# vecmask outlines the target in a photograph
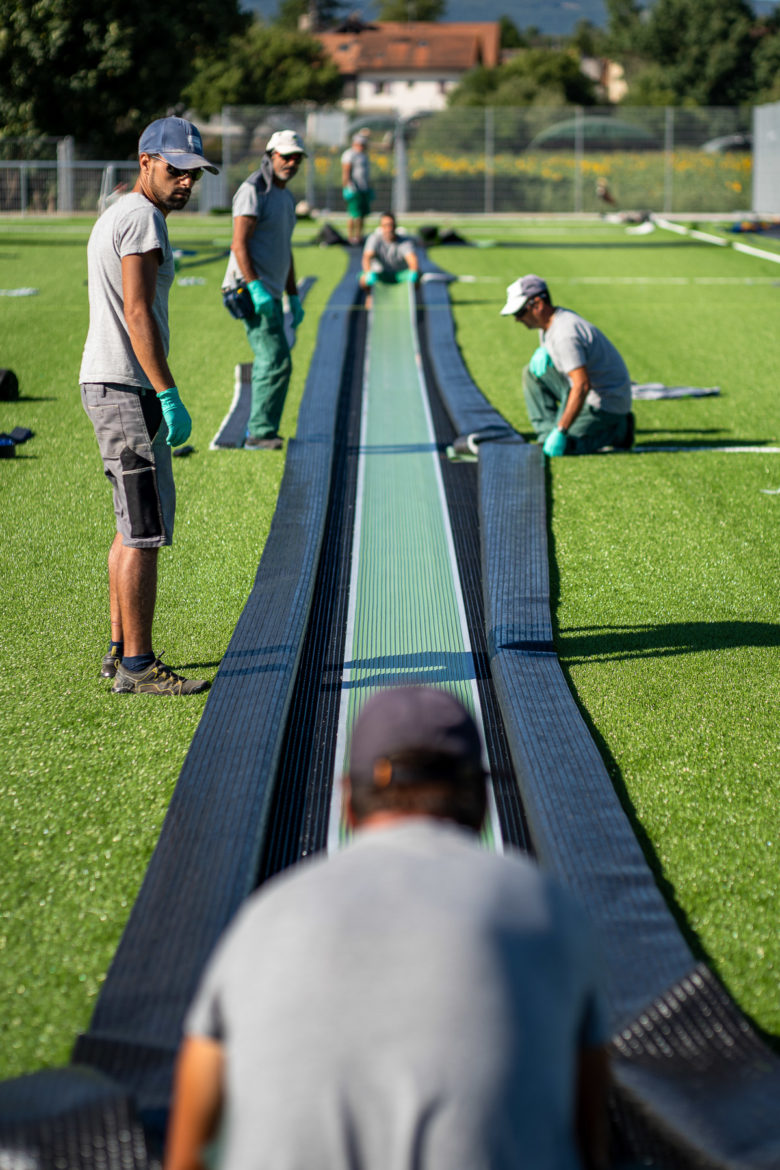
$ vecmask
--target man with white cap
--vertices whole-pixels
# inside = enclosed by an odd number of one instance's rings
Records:
[[[102,677],[114,679],[114,693],[184,695],[206,690],[208,681],[182,679],[156,657],[152,648],[152,625],[156,598],[158,549],[172,543],[175,501],[170,448],[187,442],[192,425],[169,366],[168,294],[174,278],[174,259],[165,222],[170,211],[184,209],[203,170],[219,173],[204,156],[200,133],[192,123],[175,116],[153,121],[142,134],[138,146],[140,174],[132,191],[113,202],[96,221],[88,243],[88,280],[90,320],[79,377],[84,408],[94,426],[106,474],[112,486],[117,530],[108,556],[111,641],[100,672]]]
[[[284,444],[278,432],[292,370],[291,351],[285,334],[282,301],[283,292],[288,294],[294,329],[299,326],[305,315],[298,294],[291,242],[296,221],[295,200],[287,185],[295,176],[306,153],[302,139],[294,130],[280,130],[271,135],[259,168],[240,185],[232,203],[233,231],[230,257],[223,285],[228,288],[244,283],[251,297],[253,312],[243,320],[253,353],[251,410],[244,448],[254,450],[279,450]]]
[[[521,855],[498,855],[481,846],[477,835],[487,806],[481,740],[474,721],[459,701],[442,689],[400,686],[369,698],[353,729],[345,810],[355,837],[334,857],[305,862],[263,886],[240,911],[210,961],[183,1030],[165,1170],[194,1170],[224,1108],[226,1118],[223,1170],[258,1170],[262,1167],[353,1167],[357,1170],[498,1170],[527,1166],[540,1170],[575,1170],[603,1165],[606,1065],[598,964],[589,928],[570,898]]]
[[[349,243],[355,245],[362,245],[364,220],[370,212],[373,194],[370,184],[370,171],[368,150],[369,142],[369,132],[361,129],[353,136],[351,146],[341,155],[342,181],[342,193],[347,209],[347,231]]]
[[[523,390],[530,421],[547,456],[587,454],[606,449],[629,450],[633,444],[634,424],[630,378],[624,361],[617,349],[599,329],[571,310],[553,305],[546,282],[536,274],[527,274],[509,285],[502,315],[512,316],[527,328],[539,330],[540,345],[523,371]]]

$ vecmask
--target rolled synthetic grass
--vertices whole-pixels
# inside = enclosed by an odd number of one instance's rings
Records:
[[[23,397],[18,404],[0,404],[0,429],[30,425],[37,436],[0,468],[3,517],[0,676],[0,731],[4,744],[0,792],[4,849],[0,916],[3,1077],[66,1060],[75,1034],[85,1026],[150,855],[205,698],[170,703],[111,696],[96,674],[108,638],[105,558],[113,530],[110,503],[90,426],[81,410],[76,382],[86,325],[85,244],[90,224],[15,221],[0,228],[4,287],[38,286],[37,298],[0,298],[4,365],[18,371]],[[562,660],[656,871],[699,953],[708,957],[739,1001],[769,1033],[780,1033],[776,996],[778,951],[772,903],[777,893],[776,835],[778,654],[777,519],[780,456],[707,452],[560,460],[550,465],[551,544],[557,640]],[[529,429],[518,389],[520,368],[536,344],[534,336],[499,315],[505,285],[525,270],[547,276],[557,299],[596,321],[618,343],[637,379],[722,385],[721,398],[636,404],[639,444],[769,442],[780,445],[774,396],[778,378],[776,265],[662,234],[641,238],[598,225],[512,223],[452,224],[482,242],[504,236],[518,247],[437,249],[437,262],[476,280],[452,285],[460,342],[477,383],[522,432]],[[173,245],[197,252],[182,258],[181,278],[205,279],[206,285],[176,285],[172,294],[172,366],[195,421],[194,456],[175,461],[179,506],[174,549],[162,553],[156,644],[175,668],[212,678],[253,581],[281,478],[283,455],[206,450],[230,403],[234,363],[251,357],[240,325],[223,311],[218,295],[229,238],[228,222],[170,217]],[[291,436],[320,312],[346,261],[341,249],[300,248],[297,273],[317,275],[294,356],[295,373],[282,430]]]

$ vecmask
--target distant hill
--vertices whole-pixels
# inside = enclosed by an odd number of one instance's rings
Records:
[[[501,15],[508,15],[518,29],[537,27],[541,33],[548,35],[567,35],[572,33],[580,20],[587,20],[597,27],[604,27],[607,17],[603,0],[544,0],[543,4],[537,0],[447,0],[446,21],[489,21],[499,19]],[[278,0],[244,0],[242,6],[245,10],[257,12],[268,21],[274,17],[278,8]],[[368,1],[362,4],[347,3],[344,9],[345,13],[354,9],[362,10],[365,19],[376,19],[376,11],[373,4]],[[768,15],[777,5],[777,0],[752,0],[751,6],[757,15]]]
[[[606,16],[603,0],[545,0],[544,4],[533,0],[447,0],[446,21],[493,21],[506,13],[519,30],[535,25],[543,34],[562,35],[572,33],[579,20],[586,19],[598,26],[605,24]],[[267,20],[273,19],[278,7],[278,0],[245,0],[242,6],[245,10],[255,11]],[[376,11],[371,3],[360,4],[365,19],[376,19]],[[345,7],[345,13],[354,7],[350,4]]]

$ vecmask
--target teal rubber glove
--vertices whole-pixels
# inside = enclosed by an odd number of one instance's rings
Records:
[[[566,434],[556,427],[548,435],[543,446],[543,453],[549,457],[563,456],[566,452],[567,440]]]
[[[372,270],[364,274],[364,283],[366,287],[371,287],[377,282],[378,276],[376,272]]]
[[[342,195],[345,201],[349,200],[349,199],[355,192],[355,188],[352,186],[344,186],[342,189]]]
[[[292,324],[296,330],[303,320],[305,315],[300,298],[297,294],[292,294],[288,296],[290,309],[292,316]]]
[[[401,270],[397,275],[397,282],[414,283],[419,279],[419,272],[406,268],[408,269]]]
[[[529,363],[529,369],[531,373],[538,378],[543,377],[547,370],[553,365],[551,357],[548,351],[544,345],[540,345],[536,350],[532,356]]]
[[[262,284],[260,280],[255,280],[248,283],[246,287],[251,296],[255,313],[262,316],[272,316],[274,305],[274,298],[267,291]]]
[[[168,430],[167,444],[171,447],[177,447],[185,443],[191,434],[192,426],[191,417],[181,401],[177,387],[170,387],[157,395]]]

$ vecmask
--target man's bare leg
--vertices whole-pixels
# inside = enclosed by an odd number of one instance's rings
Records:
[[[124,546],[120,537],[116,536],[109,555],[109,568],[112,627],[112,638],[123,641],[124,656],[133,657],[152,652],[152,627],[157,591],[157,570],[158,548],[144,549]],[[120,638],[115,635],[115,605]]]

